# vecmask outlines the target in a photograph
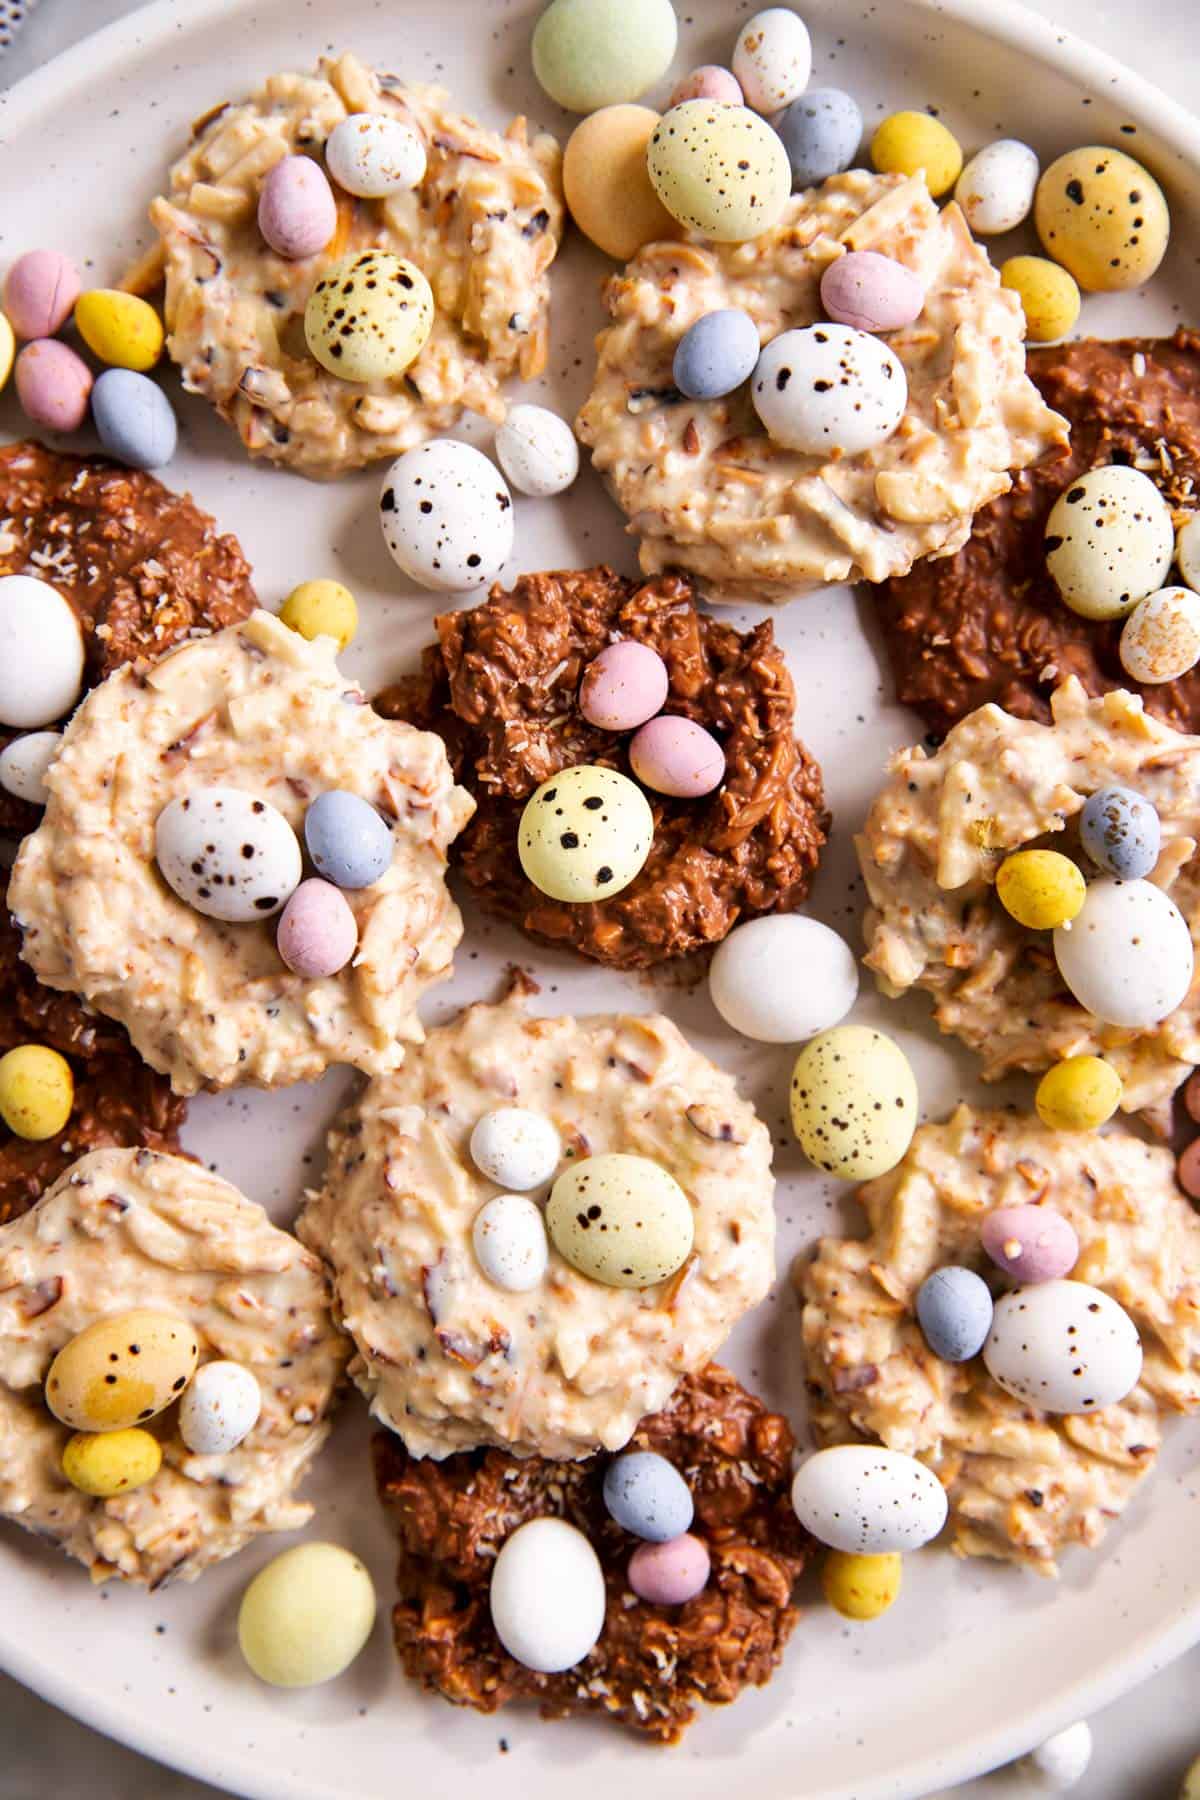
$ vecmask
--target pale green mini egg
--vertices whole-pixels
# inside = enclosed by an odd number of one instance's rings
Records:
[[[336,1679],[351,1664],[365,1646],[375,1623],[377,1604],[372,1578],[358,1557],[334,1543],[301,1543],[278,1555],[259,1572],[245,1590],[237,1618],[240,1651],[253,1672],[263,1681],[281,1688],[304,1688]]]
[[[532,795],[523,812],[517,841],[521,867],[533,885],[553,899],[574,904],[599,901],[623,891],[640,872],[650,851],[654,832],[653,814],[644,793],[633,781],[616,771],[597,765],[578,765],[546,780]]]
[[[707,237],[720,242],[739,242],[756,238],[776,224],[791,194],[791,167],[783,142],[768,122],[745,107],[725,105],[706,100],[689,100],[667,111],[649,139],[648,164],[652,184],[671,217]]]
[[[870,1180],[889,1171],[904,1157],[917,1124],[918,1094],[915,1076],[903,1052],[893,1040],[871,1027],[845,1024],[818,1035],[801,1050],[794,1067],[791,1090],[792,1125],[806,1157],[826,1173],[848,1180]]]
[[[328,267],[310,293],[304,316],[305,337],[311,354],[327,371],[349,382],[390,381],[408,369],[428,340],[434,320],[434,300],[427,278],[409,261],[375,248],[348,255]]]
[[[547,1229],[558,1252],[580,1273],[605,1286],[643,1290],[669,1278],[685,1264],[693,1247],[694,1219],[688,1198],[672,1175],[658,1163],[636,1154],[606,1153],[587,1158],[560,1174],[553,1187],[546,1211]]]
[[[46,1403],[56,1418],[76,1431],[90,1433],[122,1430],[144,1423],[178,1399],[195,1372],[199,1346],[196,1332],[189,1322],[177,1316],[148,1309],[140,1309],[97,1321],[73,1337],[59,1352],[49,1368],[45,1390]]]
[[[677,21],[670,0],[554,0],[538,21],[532,40],[533,67],[539,82],[552,99],[571,112],[589,113],[611,105],[635,100],[664,76],[676,49]]]

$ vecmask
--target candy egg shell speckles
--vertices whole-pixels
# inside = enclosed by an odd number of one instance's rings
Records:
[[[64,597],[48,583],[31,576],[13,575],[0,578],[0,723],[20,730],[48,725],[72,709],[79,697],[84,667],[83,641],[77,616]]]
[[[1012,1280],[1029,1285],[1063,1278],[1074,1268],[1079,1256],[1079,1241],[1073,1226],[1062,1214],[1046,1206],[1028,1204],[995,1208],[983,1218],[980,1231],[982,1246],[993,1263]]]
[[[1124,625],[1119,646],[1122,665],[1133,680],[1150,686],[1175,680],[1192,670],[1200,659],[1200,595],[1184,586],[1169,586],[1149,595],[1135,606]]]
[[[799,1043],[837,1025],[852,1008],[858,993],[858,961],[843,938],[819,922],[796,914],[781,914],[740,923],[719,945],[709,969],[709,992],[716,1010],[733,1029],[754,1040],[767,1043]]]
[[[1046,564],[1066,605],[1081,616],[1098,619],[1119,617],[1162,584],[1174,555],[1174,532],[1170,510],[1152,481],[1142,472],[1117,464],[1085,472],[1060,495],[1046,520]]]
[[[339,123],[325,142],[326,167],[332,180],[345,191],[358,197],[377,198],[418,187],[427,169],[425,146],[418,134],[402,120],[386,114],[354,113]]]
[[[286,260],[304,260],[323,250],[335,233],[337,222],[337,207],[327,176],[316,162],[304,155],[289,155],[275,163],[265,177],[259,198],[257,216],[260,232],[269,247]]]
[[[674,1465],[656,1452],[629,1452],[614,1459],[606,1471],[603,1486],[603,1498],[610,1516],[625,1530],[649,1542],[667,1542],[688,1531],[693,1521],[694,1505],[687,1483]]]
[[[869,1180],[888,1171],[898,1163],[909,1146],[917,1121],[918,1096],[915,1075],[897,1043],[870,1027],[847,1024],[819,1034],[800,1052],[794,1068],[791,1087],[792,1124],[805,1155],[819,1168],[842,1179]]]
[[[528,1292],[540,1285],[548,1265],[548,1243],[541,1208],[524,1194],[504,1194],[496,1196],[481,1208],[473,1223],[472,1242],[476,1259],[486,1278],[499,1288],[511,1292]]]
[[[814,186],[850,167],[856,156],[863,133],[862,114],[855,100],[841,89],[809,89],[788,106],[774,123],[789,158],[794,188],[798,190]]]
[[[776,224],[791,193],[791,168],[781,140],[766,122],[748,109],[699,100],[682,103],[665,114],[649,140],[647,155],[651,181],[670,216],[715,241],[738,242],[756,237]]]
[[[40,731],[26,734],[15,739],[0,752],[0,784],[7,792],[33,805],[45,806],[48,796],[44,778],[60,747],[62,734],[55,731]]]
[[[580,688],[580,711],[588,722],[602,729],[616,731],[633,730],[653,717],[661,708],[669,693],[669,675],[665,662],[653,648],[630,638],[608,645],[587,667]]]
[[[685,1533],[666,1542],[644,1542],[631,1557],[628,1569],[628,1581],[633,1592],[648,1603],[661,1606],[681,1606],[701,1593],[707,1584],[711,1570],[711,1559],[707,1546],[693,1534]]]
[[[989,1374],[1005,1391],[1045,1411],[1061,1414],[1094,1412],[1123,1400],[1141,1377],[1142,1351],[1136,1327],[1122,1307],[1101,1290],[1082,1281],[1054,1280],[1003,1295],[997,1303],[992,1326],[983,1354]]]
[[[259,1384],[251,1370],[233,1361],[217,1360],[200,1367],[181,1399],[179,1417],[180,1434],[188,1448],[199,1455],[226,1454],[244,1441],[256,1424],[261,1410],[262,1396]]]
[[[592,1651],[604,1626],[606,1594],[604,1575],[594,1549],[582,1532],[559,1518],[540,1517],[523,1524],[505,1540],[496,1559],[488,1594],[492,1623],[504,1648],[521,1665],[547,1674],[573,1667]]]
[[[427,342],[434,320],[434,300],[427,278],[414,264],[382,250],[364,250],[346,257],[328,267],[309,295],[304,314],[305,338],[310,352],[325,370],[348,382],[392,381],[409,368]]]
[[[904,264],[874,251],[855,251],[836,258],[825,270],[820,287],[822,305],[832,321],[862,332],[891,331],[913,322],[924,308],[925,290],[920,278]]]
[[[755,410],[771,438],[788,448],[829,460],[837,455],[854,455],[881,444],[893,435],[905,413],[908,391],[905,370],[892,351],[877,338],[837,323],[784,331],[764,348],[750,388]]]
[[[1149,1029],[1166,1018],[1181,1004],[1191,985],[1194,963],[1193,945],[1186,920],[1168,894],[1147,880],[1119,881],[1103,878],[1090,884],[1083,908],[1069,928],[1061,928],[1054,933],[1054,950],[1060,974],[1078,1003],[1104,1023],[1131,1029]]]
[[[771,113],[787,106],[805,92],[811,72],[812,56],[810,35],[802,19],[790,8],[774,7],[755,14],[742,28],[737,40],[732,61],[733,72],[742,89],[747,105],[762,113]]]
[[[579,448],[572,429],[565,419],[548,409],[530,404],[520,404],[510,408],[507,418],[496,435],[496,454],[501,467],[511,486],[523,494],[534,497],[549,497],[565,491],[575,481],[579,468]]]
[[[470,1154],[479,1171],[505,1189],[526,1192],[552,1180],[562,1156],[561,1138],[552,1120],[527,1108],[505,1107],[487,1112],[477,1120],[470,1137]]]
[[[1166,199],[1158,183],[1141,164],[1121,151],[1102,146],[1086,146],[1060,157],[1046,169],[1037,187],[1034,211],[1038,235],[1049,256],[1066,267],[1086,291],[1116,291],[1140,287],[1155,273],[1165,253],[1170,233],[1170,219]]]
[[[1115,785],[1098,791],[1087,799],[1080,815],[1080,841],[1085,852],[1098,867],[1120,880],[1135,880],[1149,875],[1156,865],[1161,845],[1161,823],[1154,807],[1145,797],[1133,790]]]
[[[512,499],[503,477],[491,461],[471,446],[454,439],[436,439],[402,454],[388,469],[381,492],[380,507],[383,535],[393,559],[405,574],[426,588],[461,592],[491,583],[513,550],[514,535]]]
[[[99,1320],[75,1336],[58,1352],[47,1374],[45,1397],[52,1414],[75,1431],[102,1431],[127,1428],[151,1418],[178,1399],[195,1371],[199,1347],[193,1326],[176,1316],[147,1309],[136,1309],[121,1315]]]
[[[959,1266],[946,1266],[932,1272],[921,1284],[916,1296],[916,1313],[923,1335],[934,1354],[945,1362],[964,1363],[979,1354],[988,1335],[993,1315],[992,1296],[985,1282],[972,1270]]]
[[[1026,219],[1032,209],[1039,173],[1038,157],[1031,147],[1016,139],[1000,139],[985,147],[968,162],[956,184],[955,197],[962,209],[972,230],[978,235],[1000,234],[1014,229]]]
[[[819,1451],[802,1463],[793,1480],[792,1503],[800,1522],[820,1542],[833,1549],[856,1554],[881,1554],[914,1551],[935,1538],[946,1523],[947,1497],[938,1479],[920,1462],[895,1450],[866,1445],[845,1445]]]
[[[208,786],[172,800],[158,815],[155,830],[155,856],[165,882],[183,902],[209,917],[230,923],[265,919],[280,911],[301,880],[302,862],[299,843],[289,823],[273,805],[239,789]]]
[[[660,1165],[636,1154],[607,1153],[584,1159],[559,1176],[550,1195],[546,1215],[547,1229],[558,1252],[580,1273],[607,1286],[640,1289],[659,1284],[681,1268],[692,1251],[694,1224],[690,1202],[672,1175]]]
[[[619,772],[595,765],[578,765],[548,779],[532,795],[523,812],[518,835],[518,851],[522,869],[534,886],[554,899],[570,903],[596,902],[622,891],[641,872],[653,842],[654,817],[642,789]]]

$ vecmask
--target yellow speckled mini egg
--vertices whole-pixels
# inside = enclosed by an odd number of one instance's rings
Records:
[[[794,1067],[791,1090],[792,1124],[805,1155],[819,1168],[844,1180],[870,1180],[891,1170],[906,1153],[917,1123],[918,1095],[916,1079],[904,1053],[892,1039],[871,1027],[847,1024],[820,1034],[801,1050]]]
[[[305,308],[305,338],[312,354],[325,370],[348,381],[369,382],[393,379],[408,369],[428,340],[434,320],[434,299],[427,279],[415,265],[393,254],[372,249],[354,253],[330,265],[314,286]]]
[[[69,1440],[63,1451],[62,1468],[67,1480],[78,1490],[94,1498],[112,1498],[146,1485],[157,1474],[162,1462],[162,1451],[158,1440],[145,1430],[136,1428],[98,1433],[78,1433]]]
[[[74,1430],[85,1432],[118,1431],[144,1422],[176,1401],[194,1374],[199,1348],[196,1332],[188,1322],[174,1315],[145,1308],[95,1322],[70,1340],[56,1356],[46,1379],[45,1398],[51,1413]]]
[[[718,242],[740,242],[758,237],[777,222],[791,193],[791,166],[782,140],[764,119],[744,107],[725,105],[706,100],[691,100],[668,110],[650,137],[647,154],[651,181],[660,199],[674,219]]]
[[[594,902],[616,895],[629,885],[644,865],[653,841],[654,825],[652,810],[642,790],[622,773],[597,765],[578,765],[548,779],[534,792],[523,811],[518,836],[518,850],[522,869],[533,885],[553,899],[570,903]]]
[[[1039,182],[1034,206],[1037,233],[1049,256],[1067,268],[1084,290],[1113,291],[1139,287],[1148,281],[1162,262],[1171,229],[1166,199],[1158,183],[1143,166],[1122,151],[1089,145],[1061,156],[1045,170]]]
[[[99,359],[108,365],[144,372],[154,367],[161,355],[164,342],[164,329],[159,315],[149,303],[136,295],[113,289],[95,289],[82,294],[76,302],[74,315],[76,328],[86,344]]]
[[[658,1163],[636,1154],[606,1153],[587,1158],[560,1174],[553,1187],[546,1211],[547,1228],[557,1251],[579,1272],[602,1285],[641,1290],[667,1279],[683,1266],[691,1252],[694,1235],[693,1213],[688,1198],[672,1175]]]

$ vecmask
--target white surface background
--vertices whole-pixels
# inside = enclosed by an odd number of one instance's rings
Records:
[[[68,1719],[0,1675],[0,1800],[30,1800],[43,1794],[57,1800],[216,1800],[216,1789],[167,1772]],[[1198,1649],[1093,1721],[1097,1748],[1091,1770],[1077,1792],[1088,1800],[1174,1800],[1183,1769],[1200,1748],[1200,1719],[1194,1703],[1200,1660]],[[1197,0],[1027,0],[1034,8],[1125,61],[1184,103],[1195,105]],[[135,10],[140,0],[44,0],[0,66],[0,86],[16,80],[92,29]],[[1028,1782],[1008,1772],[955,1790],[952,1800],[1003,1800],[1036,1791]],[[1053,1659],[1053,1642],[1031,1646],[1031,1654]]]

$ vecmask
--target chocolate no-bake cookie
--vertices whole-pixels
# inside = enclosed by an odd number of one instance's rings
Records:
[[[1179,729],[1194,732],[1200,722],[1200,669],[1163,685],[1140,687],[1124,672],[1117,650],[1123,621],[1096,621],[1079,617],[1065,606],[1045,565],[1044,525],[1055,500],[1074,477],[1091,468],[1112,463],[1130,464],[1153,478],[1178,517],[1200,505],[1200,333],[1180,328],[1172,338],[1074,342],[1029,351],[1028,371],[1051,407],[1071,420],[1070,448],[1052,450],[1014,479],[1012,490],[979,512],[968,544],[953,557],[919,564],[911,573],[874,589],[899,700],[917,710],[931,730],[941,736],[962,716],[990,700],[1016,716],[1049,719],[1049,694],[1066,677],[1074,674],[1093,695],[1119,686],[1143,693],[1147,707]]]
[[[392,1615],[395,1641],[407,1675],[455,1703],[489,1713],[515,1700],[538,1701],[546,1718],[598,1712],[665,1744],[677,1741],[702,1703],[723,1704],[771,1677],[798,1617],[792,1594],[804,1562],[807,1539],[792,1510],[789,1497],[793,1441],[786,1419],[769,1411],[726,1371],[714,1365],[682,1382],[668,1408],[643,1422],[629,1448],[654,1450],[672,1462],[688,1482],[697,1509],[692,1529],[709,1548],[713,1572],[703,1593],[680,1607],[660,1607],[635,1598],[625,1576],[637,1541],[613,1522],[601,1498],[607,1456],[571,1463],[514,1457],[496,1450],[459,1454],[442,1461],[411,1459],[395,1436],[381,1432],[374,1441],[377,1486],[400,1537],[399,1600]],[[488,1596],[495,1556],[517,1527],[543,1514],[564,1517],[590,1537],[604,1569],[609,1599],[604,1630],[592,1653],[571,1671],[539,1674],[508,1657],[491,1624]]]
[[[820,769],[795,736],[795,689],[769,622],[742,633],[699,612],[691,581],[668,574],[639,585],[602,566],[586,570],[526,575],[508,592],[496,586],[484,604],[437,618],[438,643],[427,650],[420,675],[383,692],[374,703],[384,713],[439,732],[446,741],[456,776],[476,797],[477,812],[455,844],[454,858],[484,908],[518,924],[532,937],[622,968],[645,968],[720,941],[738,920],[794,907],[805,898],[828,828]],[[655,648],[667,664],[671,687],[665,710],[686,716],[715,734],[726,752],[726,777],[718,790],[703,800],[683,800],[650,794],[656,832],[647,863],[629,887],[607,901],[574,905],[547,898],[524,875],[517,854],[518,827],[525,804],[538,785],[567,766],[586,763],[626,769],[627,738],[586,723],[576,700],[584,668],[608,643],[630,637]]]

